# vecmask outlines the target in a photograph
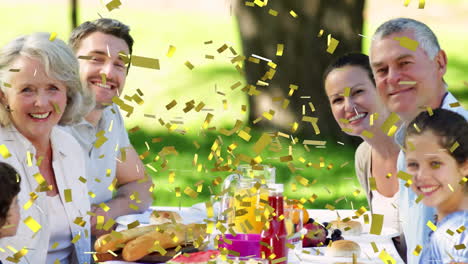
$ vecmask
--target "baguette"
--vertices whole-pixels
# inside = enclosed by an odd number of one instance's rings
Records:
[[[206,237],[206,225],[192,224],[187,225],[179,224],[165,224],[159,226],[159,230],[150,232],[135,239],[127,243],[123,249],[122,256],[125,261],[134,261],[138,260],[160,248],[165,249],[175,247],[196,239],[201,236]],[[159,248],[154,244],[159,241]]]
[[[105,253],[109,251],[109,250],[114,251],[118,249],[120,245],[138,237],[148,233],[155,230],[157,226],[155,225],[151,225],[149,226],[138,227],[118,232],[120,234],[115,234],[111,233],[100,236],[96,241],[94,245],[96,252],[101,253]]]

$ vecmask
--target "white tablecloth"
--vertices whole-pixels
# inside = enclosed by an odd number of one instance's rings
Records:
[[[367,263],[385,263],[379,259],[379,254],[384,250],[395,260],[394,264],[402,264],[404,263],[398,254],[391,239],[395,234],[394,230],[383,229],[381,236],[372,235],[368,234],[370,228],[370,224],[365,224],[361,217],[355,221],[360,221],[363,225],[363,236],[350,238],[344,235],[345,239],[350,239],[360,244],[361,248],[361,258],[358,259],[358,262]],[[184,221],[184,223],[203,222],[202,220],[206,218],[206,212],[204,204],[198,204],[191,207],[152,207],[151,210],[156,210],[175,211],[179,213]],[[308,209],[310,217],[315,219],[321,223],[336,220],[339,216],[342,220],[347,217],[351,217],[355,215],[355,211],[351,210],[334,210],[334,211],[322,209]],[[299,263],[320,263],[325,264],[343,260],[316,256],[316,252],[315,250],[310,254],[301,254]],[[136,220],[143,224],[148,223],[150,211],[148,211],[144,214],[138,215],[131,215],[118,218],[116,222],[123,224],[118,229],[126,228],[123,226]],[[105,264],[128,264],[137,262],[113,261],[109,261]],[[370,244],[374,241],[378,250],[376,253]],[[352,262],[348,258],[343,261]]]

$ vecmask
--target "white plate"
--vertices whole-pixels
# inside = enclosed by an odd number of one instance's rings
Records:
[[[369,231],[365,231],[361,233],[362,234],[357,236],[353,235],[350,235],[342,234],[343,238],[347,239],[348,240],[359,241],[364,240],[369,241],[382,240],[382,239],[386,240],[400,235],[398,231],[394,229],[385,227],[383,227],[380,235],[370,234]]]
[[[127,225],[139,220],[140,226],[145,226],[150,224],[150,217],[152,210],[148,210],[141,214],[133,214],[121,216],[116,219],[117,226],[116,231],[120,231],[126,229],[127,229]],[[176,212],[180,215],[182,219],[184,224],[197,223],[203,223],[206,218],[206,213],[199,208],[195,207],[196,208],[181,208],[181,210],[170,210]]]
[[[382,261],[379,257],[379,255],[383,249],[390,255],[394,258],[397,264],[404,263],[399,256],[395,248],[391,239],[379,240],[356,240],[347,238],[347,240],[352,240],[359,244],[361,249],[361,254],[359,258],[357,258],[357,262],[366,263],[382,263]],[[315,248],[304,248],[304,250],[310,252],[310,254],[301,254],[302,260],[308,263],[322,263],[324,264],[340,262],[352,263],[352,258],[337,257],[333,257],[325,256],[326,247],[317,247]],[[371,242],[375,242],[378,252],[374,252],[374,249],[372,247]],[[317,255],[316,250],[319,250],[320,254],[321,255]]]

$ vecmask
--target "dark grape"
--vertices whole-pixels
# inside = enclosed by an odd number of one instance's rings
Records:
[[[326,238],[326,240],[324,244],[324,246],[328,246],[331,240],[330,238]]]
[[[309,218],[306,224],[310,224],[315,222],[316,221],[312,218]]]
[[[333,237],[333,235],[340,236],[342,235],[342,233],[340,229],[334,229],[332,235]]]
[[[338,229],[334,229],[336,230],[333,230],[333,232],[331,236],[332,241],[340,240],[344,239],[341,236],[342,232]]]

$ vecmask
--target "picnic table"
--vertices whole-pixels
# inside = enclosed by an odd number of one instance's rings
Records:
[[[383,228],[381,235],[377,235],[369,234],[370,227],[370,223],[365,224],[362,217],[354,221],[360,221],[363,226],[363,233],[359,236],[355,236],[351,237],[343,235],[345,239],[353,240],[361,246],[361,255],[358,259],[358,263],[387,263],[387,259],[391,260],[391,263],[400,264],[404,263],[393,244],[392,237],[397,236],[397,231]],[[125,229],[127,224],[131,223],[137,220],[142,224],[149,223],[149,216],[153,210],[164,211],[174,211],[179,213],[185,223],[202,222],[206,217],[206,209],[203,202],[202,204],[197,204],[191,207],[168,207],[156,206],[152,207],[143,214],[122,216],[116,220],[119,225],[116,230]],[[288,261],[288,263],[308,263],[312,264],[319,263],[323,264],[340,262],[341,263],[353,263],[351,259],[325,257],[323,254],[325,247],[320,248],[304,248],[293,261]],[[309,216],[321,223],[327,222],[341,218],[351,217],[355,215],[355,211],[346,209],[329,210],[327,209],[308,209]],[[107,261],[106,264],[137,264],[142,262],[112,261]]]

